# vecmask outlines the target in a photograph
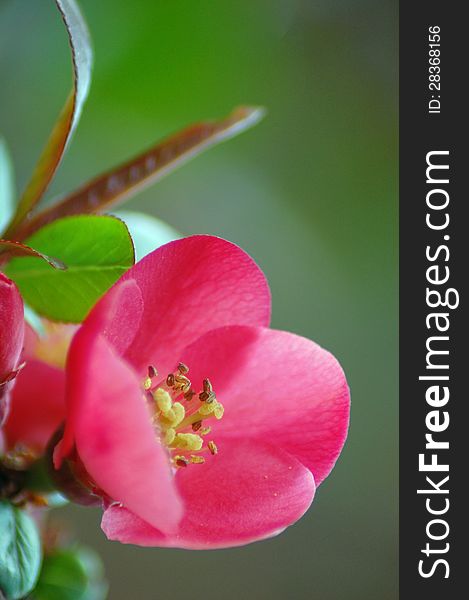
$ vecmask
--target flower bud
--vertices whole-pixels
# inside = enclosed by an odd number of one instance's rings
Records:
[[[12,383],[17,374],[24,337],[24,315],[23,302],[16,285],[3,274],[0,272],[0,427],[8,415],[9,393]]]

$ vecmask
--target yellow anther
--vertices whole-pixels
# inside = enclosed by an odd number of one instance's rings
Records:
[[[179,389],[184,393],[188,392],[190,390],[191,386],[191,382],[188,378],[183,375],[176,375],[175,378],[175,386],[174,384],[175,389]]]
[[[170,428],[174,428],[174,424],[176,421],[176,417],[175,413],[171,407],[166,413],[162,414],[158,417],[160,425],[164,429]]]
[[[213,391],[212,385],[209,379],[207,378],[203,380],[203,388],[204,392],[209,392],[209,393]]]
[[[217,420],[219,420],[223,417],[224,413],[224,408],[222,404],[217,402],[216,401],[213,414],[214,414]]]
[[[213,413],[215,409],[217,403],[213,402],[209,404],[205,403],[204,403],[200,406],[198,411],[200,415],[207,416]]]
[[[165,427],[176,428],[184,420],[185,414],[185,410],[181,403],[177,402],[173,404],[172,408],[164,413],[159,417],[161,425],[165,428]]]
[[[193,397],[195,395],[195,391],[191,388],[189,390],[184,393],[184,396],[185,400],[189,402]]]
[[[206,403],[211,404],[209,403],[213,403],[216,399],[216,394],[214,392],[210,392],[208,395],[207,400],[206,398]]]
[[[174,457],[174,463],[179,467],[187,467],[190,461],[184,456],[183,456],[178,455]]]
[[[218,453],[218,449],[216,445],[213,441],[209,441],[207,445],[209,450],[212,455],[216,455]]]
[[[172,401],[171,397],[168,392],[161,388],[157,388],[157,389],[153,394],[153,396],[158,408],[165,416],[171,410],[172,406]]]
[[[184,406],[180,403],[178,402],[173,403],[174,421],[173,427],[177,427],[183,420],[185,416],[185,410]]]
[[[166,445],[170,445],[173,441],[176,435],[176,433],[174,429],[172,428],[170,428],[166,430],[164,438],[164,441]]]
[[[221,419],[224,412],[224,408],[222,404],[216,401],[209,403],[204,403],[200,406],[198,411],[200,415],[206,416],[214,414],[217,419]]]
[[[186,450],[194,451],[198,451],[202,448],[203,442],[202,438],[198,435],[189,433],[177,433],[171,445],[174,447]]]
[[[186,375],[190,369],[183,363],[179,363],[177,369],[168,375],[161,387],[154,389],[155,379],[158,375],[155,367],[149,365],[147,375],[143,381],[143,387],[147,393],[143,395],[145,400],[153,396],[154,404],[151,418],[155,428],[155,435],[160,442],[165,445],[170,453],[172,464],[176,467],[186,467],[191,464],[202,464],[207,460],[202,456],[198,456],[197,452],[208,450],[212,455],[217,454],[218,450],[216,445],[211,439],[205,447],[203,437],[211,432],[211,427],[205,426],[205,420],[213,416],[218,420],[222,418],[224,413],[224,406],[217,401],[216,395],[209,379],[203,379],[203,389],[197,393],[191,386],[191,382]],[[201,401],[196,403],[192,401],[196,393]]]

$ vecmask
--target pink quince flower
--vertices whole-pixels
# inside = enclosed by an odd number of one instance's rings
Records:
[[[13,381],[17,375],[20,368],[20,358],[23,345],[24,333],[24,315],[23,302],[15,284],[0,272],[0,426],[2,425],[8,414],[11,389],[13,385]]]
[[[103,500],[105,510],[101,526],[109,539],[140,545],[206,549],[241,545],[277,534],[301,517],[311,503],[317,486],[329,474],[345,442],[349,415],[349,392],[343,371],[334,357],[313,342],[293,334],[270,329],[270,293],[265,277],[249,256],[233,244],[212,236],[194,236],[164,245],[132,267],[98,302],[73,338],[67,358],[65,391],[67,415],[64,436],[54,450],[54,463],[57,470],[71,465],[76,476]]]

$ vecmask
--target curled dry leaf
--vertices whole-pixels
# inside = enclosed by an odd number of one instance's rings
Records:
[[[1,259],[7,259],[13,257],[34,257],[42,259],[55,269],[62,270],[66,270],[67,268],[65,264],[61,261],[36,250],[33,248],[19,242],[8,240],[0,239],[0,250],[3,250]]]
[[[14,216],[5,234],[9,238],[19,239],[16,232],[20,224],[25,220],[44,194],[57,169],[79,119],[83,105],[88,93],[91,78],[92,54],[90,39],[87,27],[78,7],[74,0],[55,0],[67,30],[72,53],[73,73],[73,88],[51,133],[34,170],[31,178],[19,202]]]
[[[264,115],[264,109],[253,107],[238,107],[226,118],[217,122],[204,122],[192,125],[159,143],[149,150],[122,165],[99,176],[65,197],[62,201],[39,213],[28,223],[18,230],[16,235],[17,239],[24,239],[45,225],[59,218],[72,215],[103,212],[127,199],[141,189],[153,183],[198,154],[216,144],[232,137],[257,123]]]

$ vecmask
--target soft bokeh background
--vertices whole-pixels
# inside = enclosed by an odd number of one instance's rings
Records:
[[[226,115],[236,104],[251,103],[268,106],[269,117],[258,127],[200,157],[138,197],[129,206],[151,211],[185,233],[213,233],[237,242],[253,255],[269,276],[274,301],[273,326],[309,336],[335,353],[348,373],[353,399],[352,423],[348,443],[331,477],[321,486],[311,511],[297,524],[276,539],[233,550],[200,553],[174,550],[147,550],[108,543],[98,529],[99,513],[87,509],[68,509],[82,540],[94,545],[105,559],[113,600],[133,598],[181,600],[199,594],[208,600],[255,599],[385,600],[397,598],[397,281],[397,185],[396,181],[397,125],[397,8],[395,0],[226,0],[222,2],[181,0],[81,0],[93,36],[96,59],[93,85],[79,130],[51,192],[67,190],[192,121]],[[9,142],[16,165],[18,185],[22,187],[67,92],[71,76],[66,37],[52,0],[0,0],[0,130]]]

